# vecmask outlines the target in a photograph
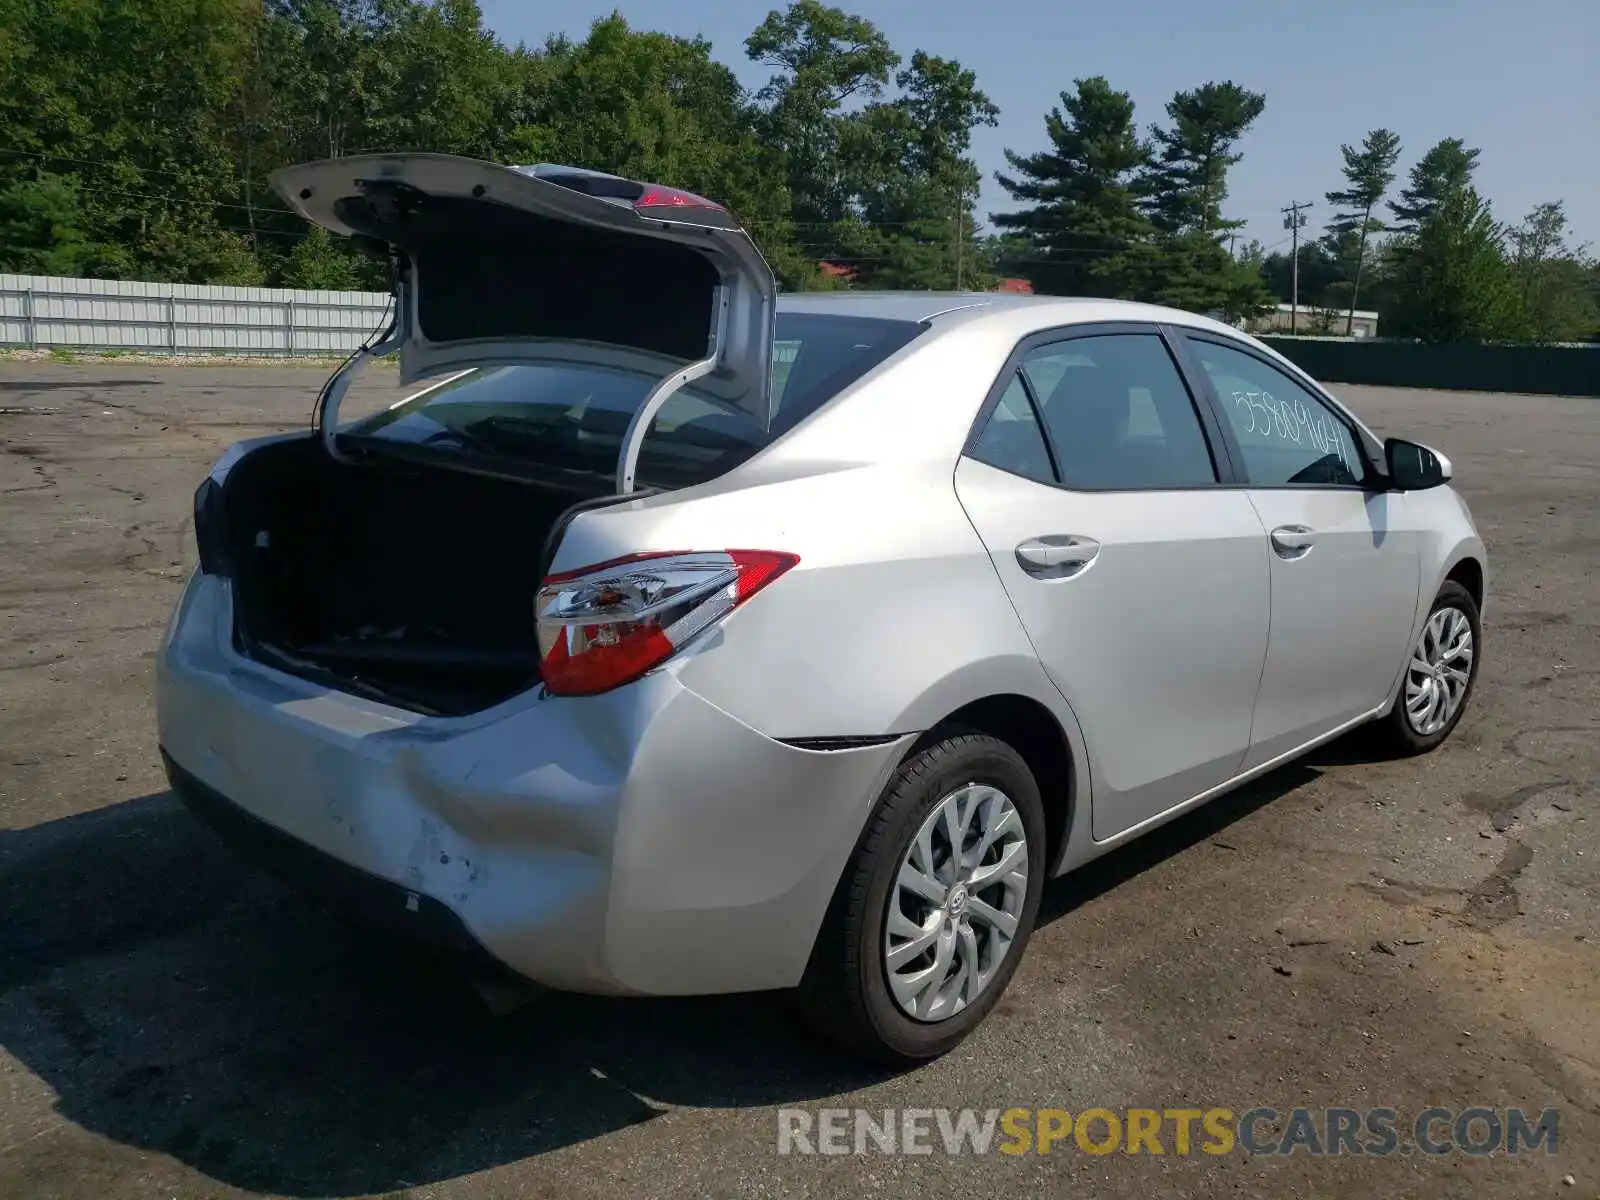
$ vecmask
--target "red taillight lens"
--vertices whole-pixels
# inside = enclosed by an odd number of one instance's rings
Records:
[[[537,602],[537,628],[542,659],[541,674],[546,690],[559,695],[589,695],[609,690],[637,678],[667,660],[690,639],[732,611],[799,561],[796,555],[773,551],[732,550],[643,554],[546,577]]]
[[[724,207],[703,197],[678,189],[653,185],[646,185],[643,194],[633,202],[635,209],[662,208],[689,208],[723,212],[727,211]]]

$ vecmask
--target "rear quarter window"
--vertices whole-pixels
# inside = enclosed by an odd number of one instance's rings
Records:
[[[799,352],[800,344],[798,340],[791,339],[775,343],[772,367],[772,394],[775,405],[780,404],[791,371]]]

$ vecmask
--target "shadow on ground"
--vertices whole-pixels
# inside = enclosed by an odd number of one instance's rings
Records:
[[[784,998],[773,995],[643,1002],[556,995],[501,1020],[488,1016],[452,965],[354,928],[243,869],[164,792],[0,837],[0,1043],[55,1090],[59,1112],[88,1130],[127,1145],[171,1155],[228,1185],[295,1196],[368,1194],[463,1175],[651,1120],[661,1106],[756,1106],[811,1100],[861,1087],[883,1076],[833,1053],[798,1027]],[[1274,773],[1049,886],[1042,920],[1066,920],[1075,908],[1315,777],[1314,762]]]

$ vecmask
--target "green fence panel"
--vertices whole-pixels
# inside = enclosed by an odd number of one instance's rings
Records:
[[[1267,336],[1261,339],[1317,379],[1328,382],[1414,388],[1600,397],[1600,347],[1507,346],[1467,344],[1429,344],[1357,340],[1318,340]]]

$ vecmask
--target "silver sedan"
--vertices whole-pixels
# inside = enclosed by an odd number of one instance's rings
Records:
[[[690,193],[559,166],[509,168],[442,156],[390,155],[314,164],[281,173],[278,189],[305,217],[385,253],[396,268],[393,326],[328,383],[313,428],[235,446],[199,486],[194,517],[200,557],[158,657],[159,738],[176,792],[214,826],[299,884],[526,980],[565,990],[653,995],[793,988],[819,1027],[859,1052],[904,1063],[943,1054],[983,1020],[1018,969],[1047,881],[1361,724],[1402,754],[1435,748],[1462,719],[1480,659],[1486,554],[1441,453],[1379,436],[1299,369],[1234,328],[1185,312],[1111,301],[969,294],[777,294],[769,270],[730,213]],[[388,351],[422,390],[374,418],[340,421],[339,398],[363,362]]]

